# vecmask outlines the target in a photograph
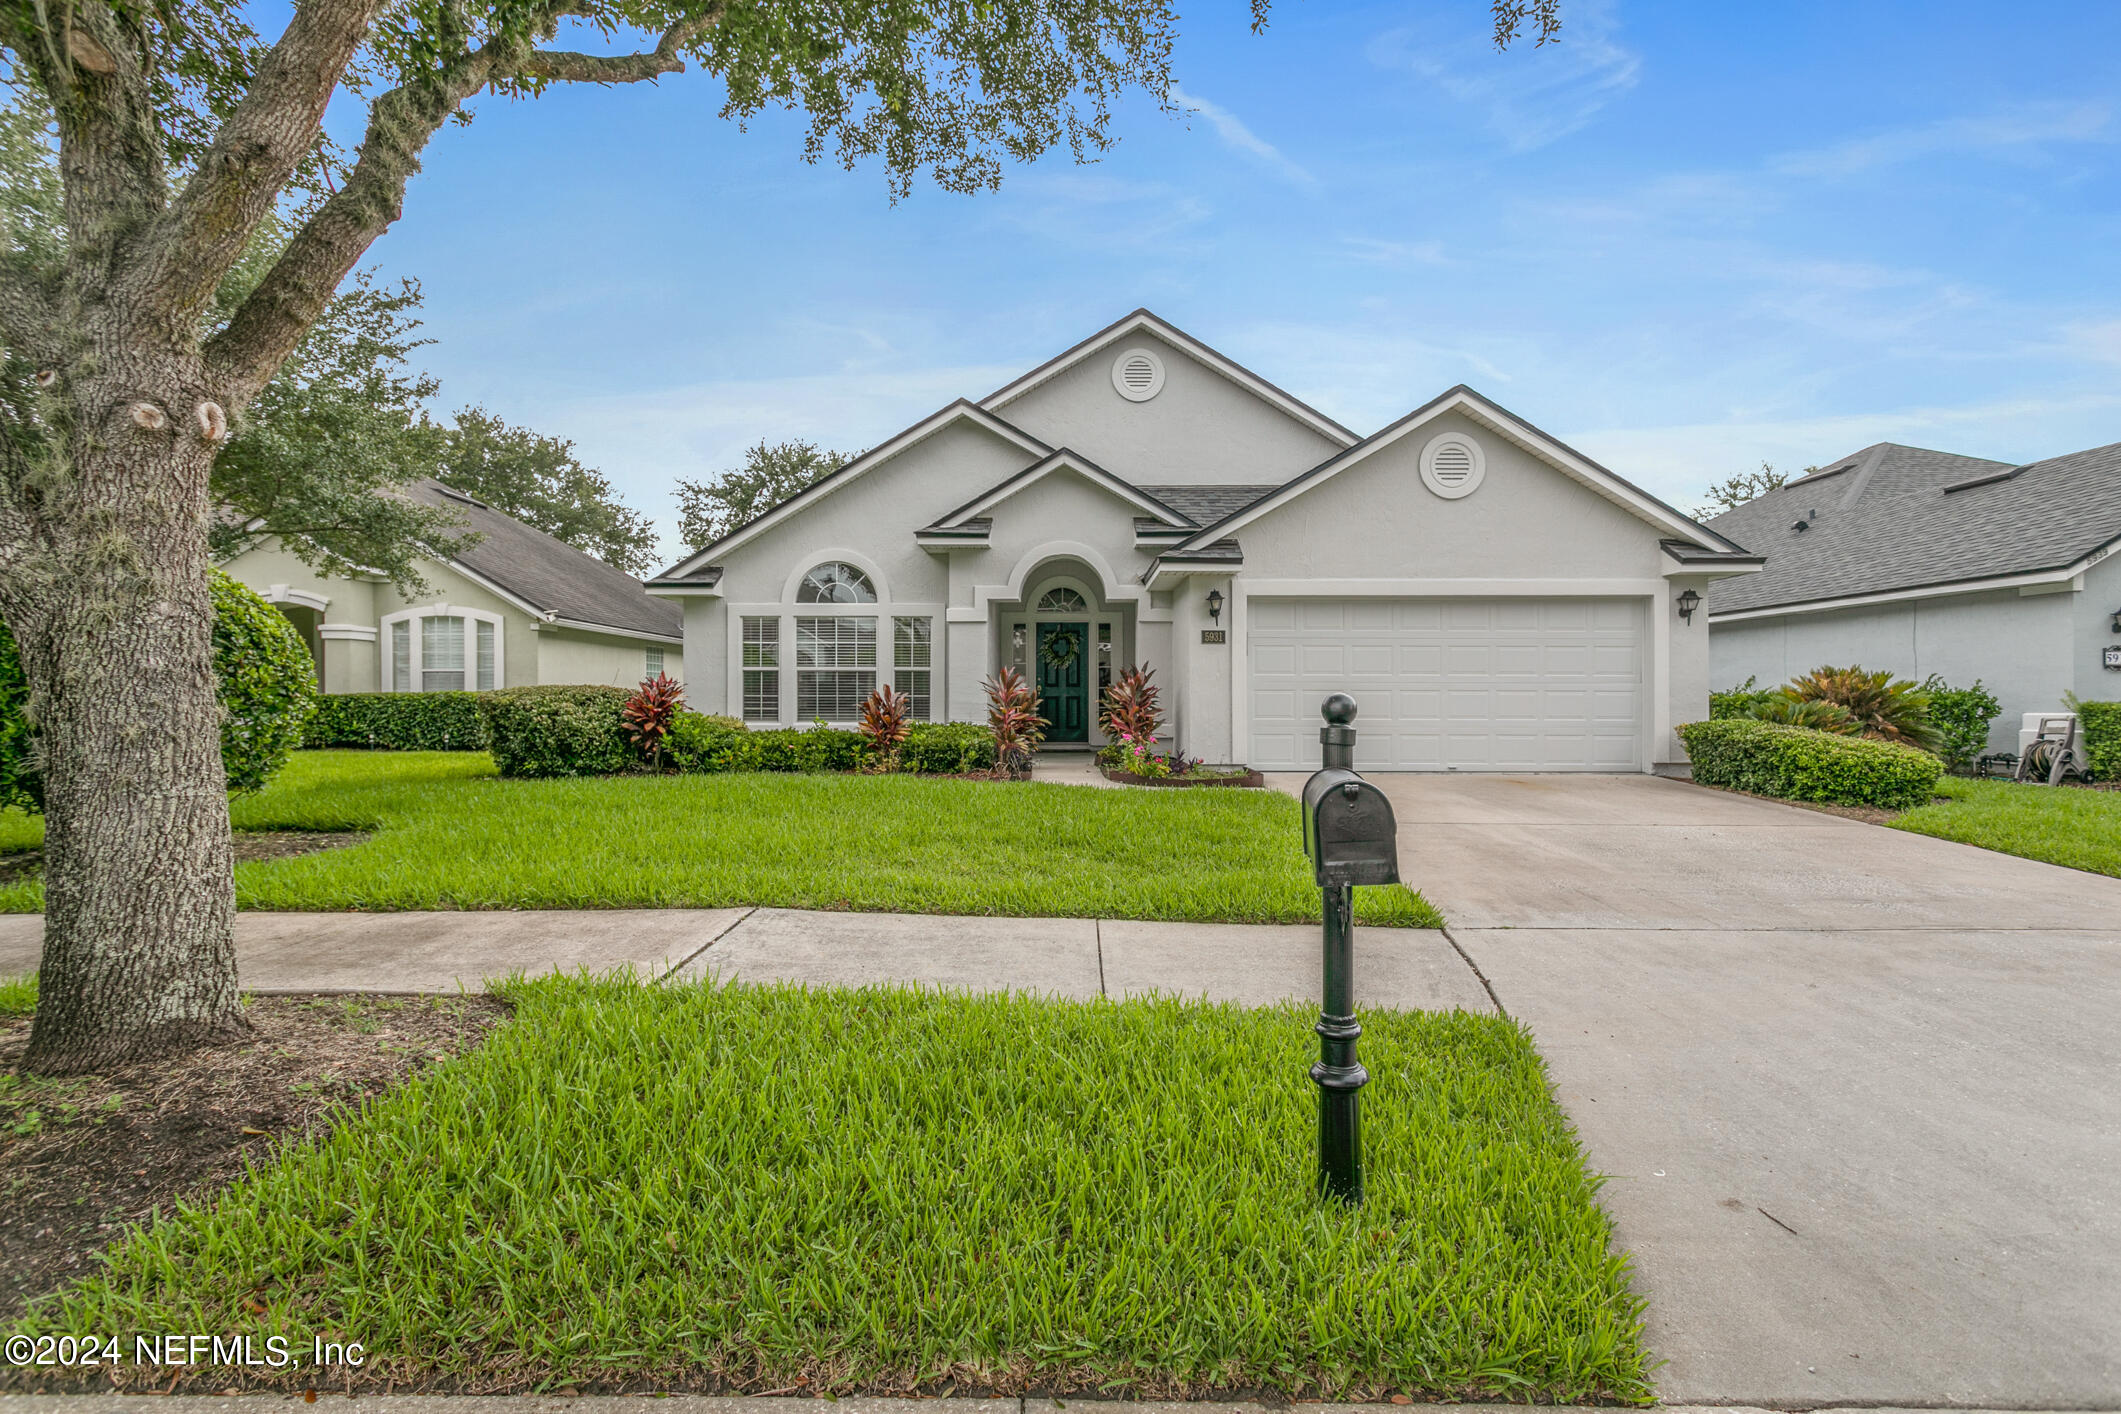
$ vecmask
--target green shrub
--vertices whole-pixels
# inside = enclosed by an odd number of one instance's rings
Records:
[[[1721,691],[1712,691],[1709,699],[1711,719],[1722,719],[1751,717],[1754,706],[1778,695],[1773,689],[1756,689],[1756,677],[1749,677],[1745,682]]]
[[[1895,743],[1750,720],[1728,719],[1685,724],[1677,729],[1692,759],[1695,781],[1786,799],[1902,810],[1928,804],[1943,770],[1938,758],[1923,750]]]
[[[707,772],[731,769],[729,765],[716,763],[728,760],[738,750],[735,740],[747,732],[745,724],[736,718],[681,710],[676,714],[670,729],[667,751],[672,763],[685,772]]]
[[[317,696],[314,658],[287,618],[262,597],[218,570],[208,571],[214,614],[212,642],[221,714],[222,754],[228,789],[239,792],[260,789],[280,769],[300,742]]]
[[[2071,703],[2078,715],[2089,768],[2094,779],[2104,782],[2121,781],[2121,701],[2079,701]]]
[[[867,744],[858,731],[815,726],[750,732],[743,738],[744,753],[739,761],[724,769],[772,771],[852,771],[863,765],[867,757]]]
[[[639,758],[622,733],[620,713],[629,695],[625,688],[598,685],[548,685],[504,689],[476,694],[489,748],[502,777],[545,777],[614,774],[636,764]]]
[[[1963,768],[1986,752],[1993,720],[2001,713],[2001,703],[1977,678],[1969,688],[1952,688],[1939,675],[1931,674],[1920,687],[1929,699],[1929,721],[1938,734],[1936,750],[1948,768]]]
[[[473,751],[486,749],[486,735],[474,692],[328,694],[321,697],[303,735],[303,746],[405,750]]]
[[[917,723],[912,726],[898,755],[902,771],[930,774],[965,774],[992,770],[997,760],[992,731],[983,723],[950,722],[946,723]]]
[[[221,753],[228,790],[254,791],[268,782],[299,743],[316,699],[314,660],[286,617],[258,595],[218,570],[209,570],[209,587],[214,616],[211,639],[221,717]],[[0,807],[11,804],[32,810],[41,808],[42,794],[34,763],[34,729],[26,717],[28,690],[12,637],[0,626]]]

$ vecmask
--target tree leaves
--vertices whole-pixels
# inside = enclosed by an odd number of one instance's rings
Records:
[[[763,439],[746,451],[744,464],[709,482],[680,479],[674,488],[680,511],[680,535],[692,550],[704,548],[835,471],[852,458],[848,454],[821,450],[811,442],[798,439],[769,445]]]

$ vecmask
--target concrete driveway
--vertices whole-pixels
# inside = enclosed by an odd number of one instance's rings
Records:
[[[2081,1408],[2121,1406],[2121,881],[1653,777],[1376,776],[1400,819],[1403,873],[1445,912],[1450,936],[1507,1011],[1531,1025],[1596,1167],[1613,1176],[1604,1195],[1637,1262],[1664,1399],[1788,1407],[1838,1403]]]

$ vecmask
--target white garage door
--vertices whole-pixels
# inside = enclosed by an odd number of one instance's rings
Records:
[[[1357,766],[1363,770],[1629,771],[1641,766],[1644,653],[1640,601],[1585,599],[1252,599],[1247,601],[1251,764],[1260,769],[1314,769],[1319,763],[1320,702],[1331,692],[1348,692],[1359,704]]]

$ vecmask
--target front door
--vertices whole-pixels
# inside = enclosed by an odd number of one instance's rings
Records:
[[[1049,742],[1088,742],[1088,729],[1086,661],[1090,651],[1087,623],[1039,622],[1036,631],[1036,683],[1043,700],[1042,712],[1048,723],[1046,738]]]

